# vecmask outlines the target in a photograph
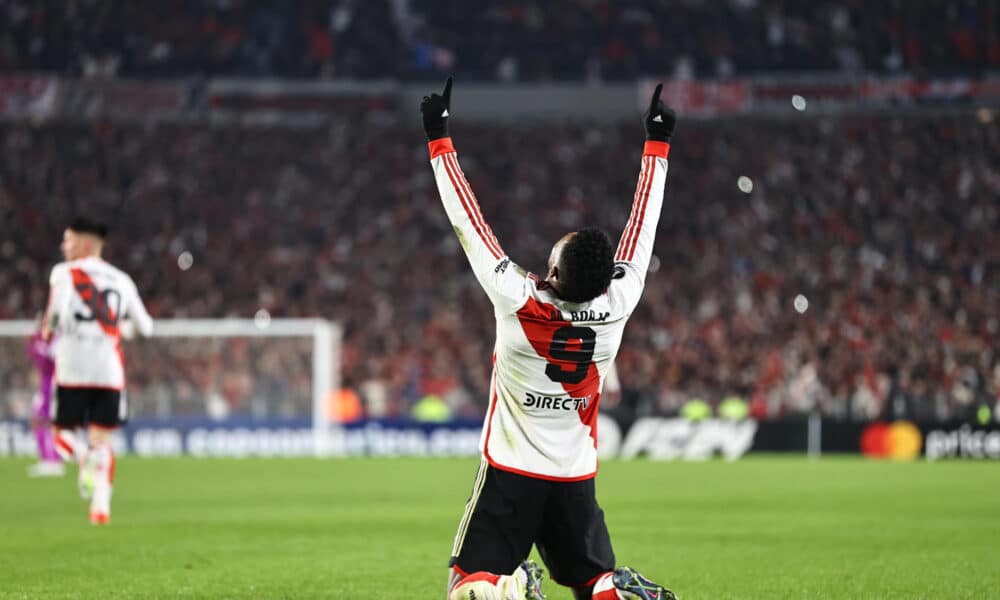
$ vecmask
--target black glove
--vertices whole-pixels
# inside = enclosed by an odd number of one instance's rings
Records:
[[[663,85],[659,83],[655,89],[648,108],[643,117],[647,140],[653,140],[669,143],[674,132],[676,121],[676,116],[673,110],[665,106],[660,97]]]
[[[441,96],[435,93],[428,96],[424,96],[420,105],[420,109],[422,114],[423,126],[428,142],[448,136],[447,120],[449,116],[450,100],[453,77],[448,77]]]

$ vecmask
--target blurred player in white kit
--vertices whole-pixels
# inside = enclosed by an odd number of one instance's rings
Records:
[[[125,318],[136,331],[145,336],[152,334],[153,323],[130,276],[100,258],[108,228],[102,224],[85,218],[76,218],[65,228],[61,249],[66,261],[55,266],[51,272],[49,300],[43,323],[43,337],[49,339],[55,332],[59,337],[55,355],[55,393],[53,397],[52,421],[56,431],[56,447],[64,459],[78,462],[81,495],[90,499],[90,522],[98,526],[110,521],[110,505],[115,472],[115,459],[111,444],[112,433],[127,420],[124,361],[121,343]],[[81,442],[76,430],[87,426],[87,443]]]

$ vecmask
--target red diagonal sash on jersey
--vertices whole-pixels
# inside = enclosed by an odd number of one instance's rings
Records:
[[[118,316],[115,312],[113,307],[107,305],[105,298],[99,291],[94,281],[86,272],[79,268],[71,268],[71,274],[74,287],[87,307],[93,312],[94,319],[105,333],[115,341],[116,351],[120,362],[124,368],[124,358],[121,346],[120,332],[117,324]]]
[[[80,268],[72,268],[71,272],[74,286],[84,303],[91,309],[96,320],[107,335],[114,337],[118,337],[117,315],[112,307],[108,306],[105,299],[90,276]]]
[[[552,356],[551,348],[556,331],[573,325],[570,321],[562,320],[560,310],[553,305],[529,297],[528,301],[517,313],[522,328],[533,349],[548,362],[559,366],[563,371],[570,372],[578,368],[578,363]],[[588,398],[588,402],[577,410],[582,423],[589,426],[595,447],[597,443],[597,419],[600,390],[600,380],[596,364],[591,360],[587,366],[586,374],[579,383],[562,383],[563,388],[567,394],[574,398]],[[577,340],[565,348],[570,351],[580,349],[583,340]]]

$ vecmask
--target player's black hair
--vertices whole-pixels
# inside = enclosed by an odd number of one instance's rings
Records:
[[[67,228],[74,232],[81,233],[91,234],[103,239],[107,237],[108,229],[104,223],[81,216],[77,216],[70,221]]]
[[[562,299],[573,302],[585,302],[591,300],[605,292],[611,282],[614,266],[614,249],[610,239],[602,230],[595,228],[585,228],[576,232],[565,245],[560,256],[558,286],[559,295]]]

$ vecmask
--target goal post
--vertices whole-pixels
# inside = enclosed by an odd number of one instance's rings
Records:
[[[292,416],[311,421],[312,455],[325,456],[331,453],[331,427],[336,427],[329,417],[327,407],[329,395],[341,387],[341,350],[342,330],[340,324],[322,319],[298,319],[270,318],[265,315],[253,319],[160,319],[155,322],[153,335],[149,339],[141,338],[126,343],[126,371],[129,377],[143,378],[145,369],[163,367],[143,363],[168,361],[173,354],[180,354],[193,362],[225,360],[228,348],[222,347],[222,341],[240,339],[257,345],[259,351],[267,344],[276,345],[280,339],[310,339],[310,414],[299,414],[297,407]],[[0,320],[0,356],[4,357],[7,368],[0,368],[0,402],[16,407],[23,412],[25,395],[29,386],[31,366],[24,353],[24,340],[36,330],[37,323],[30,320]],[[160,344],[179,344],[185,347],[175,353],[165,352]],[[275,346],[279,358],[298,363],[298,357],[284,356],[286,348]],[[190,359],[190,355],[204,352],[207,357]],[[267,362],[272,363],[276,360],[272,353]],[[299,352],[299,344],[289,350]],[[193,372],[203,372],[203,364]],[[4,409],[8,413],[15,409]],[[207,411],[201,417],[209,416]]]
[[[250,319],[168,319],[155,321],[153,337],[166,338],[242,337],[253,338],[305,337],[312,338],[312,423],[314,456],[322,456],[328,454],[330,421],[326,409],[328,394],[341,387],[340,364],[341,327],[337,324],[323,319],[287,319],[270,317]]]

